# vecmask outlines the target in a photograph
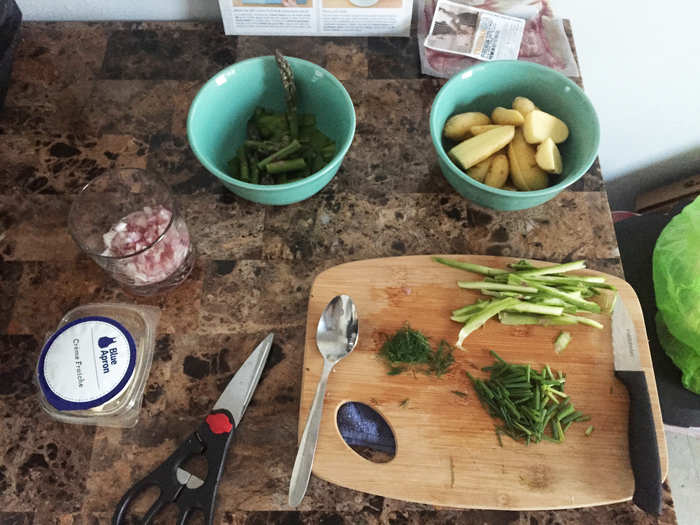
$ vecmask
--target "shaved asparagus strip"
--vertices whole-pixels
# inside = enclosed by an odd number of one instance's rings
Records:
[[[474,312],[482,308],[482,306],[488,303],[490,301],[482,300],[477,300],[477,302],[473,304],[465,306],[452,312],[452,315],[460,315]]]
[[[507,270],[496,269],[471,263],[442,258],[440,257],[433,257],[433,260],[439,263],[452,267],[488,276],[492,276],[509,273]]]
[[[479,290],[482,294],[495,298],[488,301],[480,300],[476,303],[453,311],[451,319],[457,322],[465,323],[459,334],[457,345],[461,348],[465,338],[495,314],[504,325],[562,325],[581,324],[599,329],[604,328],[600,322],[575,314],[610,312],[617,296],[600,290],[617,290],[606,282],[604,276],[588,275],[560,275],[566,272],[586,268],[585,261],[577,261],[543,267],[536,267],[524,260],[508,265],[512,270],[497,269],[461,261],[455,261],[440,257],[432,257],[435,261],[449,266],[485,275],[483,281],[458,281],[458,286],[463,289]],[[558,340],[557,348],[561,351],[570,335],[563,331]],[[568,421],[561,421],[564,426]]]
[[[567,263],[527,270],[517,272],[517,275],[524,277],[538,276],[545,275],[563,273],[570,271],[582,269],[586,269],[585,261],[581,260]]]
[[[506,311],[503,311],[498,314],[499,320],[502,324],[515,326],[520,325],[540,325],[544,326],[559,325],[568,325],[575,324],[578,322],[573,319],[567,319],[562,316],[550,316],[529,314]]]
[[[522,313],[530,313],[546,315],[561,316],[564,310],[562,306],[555,306],[541,305],[530,303],[520,301],[518,304],[507,310]]]
[[[559,335],[555,341],[554,349],[557,354],[561,353],[568,345],[572,339],[570,332],[562,331]],[[562,418],[567,414],[562,414],[561,414]],[[573,406],[570,413],[574,411]]]
[[[493,302],[476,314],[472,316],[462,328],[459,333],[456,346],[463,349],[462,344],[465,338],[475,330],[482,326],[487,320],[496,315],[501,311],[509,308],[518,303],[518,300],[514,298],[504,298],[506,299],[497,300]]]
[[[595,313],[599,313],[601,309],[598,304],[581,299],[574,294],[566,292],[563,292],[555,288],[544,285],[518,277],[514,277],[517,281],[524,286],[534,288],[538,291],[543,292],[552,296],[559,298],[576,306],[583,310]]]
[[[603,329],[604,327],[602,324],[592,319],[585,317],[567,314],[562,314],[561,318],[565,320],[573,320],[578,323],[589,326],[599,329]]]
[[[469,289],[499,291],[526,293],[537,293],[537,288],[530,286],[522,286],[480,281],[460,281],[457,283],[460,288]]]

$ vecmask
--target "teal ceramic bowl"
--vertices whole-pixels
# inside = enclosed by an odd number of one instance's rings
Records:
[[[226,165],[245,140],[247,122],[258,105],[277,111],[285,111],[285,99],[278,69],[273,56],[263,56],[242,61],[225,68],[209,80],[200,90],[190,106],[187,122],[187,133],[190,146],[199,161],[231,191],[244,199],[264,204],[283,205],[301,201],[320,191],[336,174],[353,140],[355,129],[355,114],[352,101],[342,84],[329,72],[317,65],[298,58],[287,58],[295,74],[299,113],[314,113],[319,130],[336,142],[337,152],[334,158],[321,170],[305,178],[284,184],[264,185],[245,183],[226,174]]]
[[[597,155],[600,133],[597,115],[589,99],[577,85],[565,76],[547,67],[524,61],[495,61],[476,65],[455,75],[439,91],[432,105],[430,116],[430,132],[442,173],[448,181],[462,196],[479,205],[498,210],[518,210],[533,207],[550,200],[581,177],[591,166]],[[492,188],[471,178],[449,158],[443,144],[442,133],[446,120],[453,114],[470,111],[480,111],[489,115],[496,106],[510,107],[515,96],[523,96],[530,99],[541,109],[558,117],[566,123],[570,131],[569,138],[559,146],[563,162],[563,174],[550,176],[550,186],[542,190],[530,191],[511,191]]]

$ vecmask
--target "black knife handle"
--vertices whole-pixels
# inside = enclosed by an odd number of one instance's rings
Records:
[[[662,507],[662,484],[659,452],[647,381],[643,371],[615,371],[616,375],[625,385],[629,393],[630,402],[628,431],[630,458],[635,482],[633,501],[639,508],[650,514],[659,515]]]

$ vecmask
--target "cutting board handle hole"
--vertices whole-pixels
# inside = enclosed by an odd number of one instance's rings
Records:
[[[337,429],[342,439],[352,450],[365,459],[377,463],[386,463],[392,460],[396,454],[396,442],[394,432],[384,417],[372,407],[360,402],[348,401],[341,404],[338,408],[336,416]]]

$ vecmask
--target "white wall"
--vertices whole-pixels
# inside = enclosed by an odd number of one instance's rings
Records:
[[[571,19],[586,90],[598,112],[601,124],[600,158],[612,205],[616,209],[630,209],[637,192],[683,176],[700,172],[700,4],[694,0],[550,0],[556,15]],[[119,0],[111,2],[103,0],[17,0],[27,20],[154,20],[215,18],[219,16],[217,0]]]
[[[638,190],[651,188],[686,175],[700,173],[700,30],[700,2],[689,0],[650,1],[646,0],[551,0],[555,14],[571,20],[586,91],[597,110],[601,125],[600,159],[612,206],[617,209],[629,209]]]

